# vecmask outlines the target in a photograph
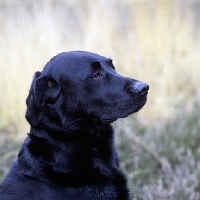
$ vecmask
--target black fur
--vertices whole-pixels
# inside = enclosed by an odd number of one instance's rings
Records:
[[[129,195],[126,178],[120,169],[118,162],[118,157],[115,148],[113,130],[110,124],[119,118],[123,118],[137,111],[143,107],[146,101],[149,86],[145,83],[119,75],[115,70],[111,59],[93,53],[80,51],[68,52],[58,54],[47,63],[42,72],[36,72],[26,101],[27,105],[26,117],[31,127],[30,132],[24,142],[17,159],[13,162],[9,172],[0,187],[0,200],[91,200],[129,200]]]

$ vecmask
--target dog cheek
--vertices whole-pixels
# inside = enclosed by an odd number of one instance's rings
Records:
[[[83,107],[84,112],[88,114],[86,115],[93,117],[97,117],[98,119],[105,118],[111,114],[111,110],[109,104],[112,103],[107,101],[103,98],[102,98],[98,97],[100,98],[94,99],[90,101],[85,102],[84,106]]]

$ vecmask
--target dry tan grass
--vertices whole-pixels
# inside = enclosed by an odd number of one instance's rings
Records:
[[[53,0],[49,1],[45,0],[27,1],[1,0],[0,5],[0,50],[1,54],[0,65],[0,127],[6,127],[13,124],[19,133],[24,133],[28,130],[24,115],[26,107],[25,101],[33,74],[37,70],[41,70],[47,61],[56,54],[62,51],[75,50],[79,49],[93,51],[113,58],[118,71],[128,76],[132,76],[138,79],[144,80],[150,84],[150,91],[148,104],[137,116],[146,123],[158,123],[159,118],[173,118],[178,113],[182,112],[186,115],[194,109],[193,104],[194,100],[199,99],[200,95],[197,86],[200,86],[200,70],[199,66],[200,58],[199,54],[200,38],[198,26],[197,10],[195,10],[195,4],[198,1],[164,0],[140,0],[134,1],[126,0],[122,1],[118,0],[114,1],[85,1],[77,0],[57,1]]]
[[[199,199],[200,195],[199,183],[200,177],[199,140],[199,128],[200,124],[199,111],[199,105],[200,93],[198,88],[200,84],[200,48],[200,21],[199,0],[117,0],[113,1],[99,0],[88,1],[74,0],[22,0],[18,1],[12,0],[0,0],[0,115],[0,179],[5,176],[11,162],[21,144],[18,139],[14,140],[2,133],[4,128],[8,132],[17,132],[22,139],[29,128],[24,117],[26,108],[25,101],[34,71],[41,70],[49,58],[62,51],[75,50],[79,49],[93,51],[113,58],[118,71],[122,74],[146,81],[150,84],[150,91],[148,103],[134,118],[130,117],[126,120],[120,120],[115,123],[115,128],[117,135],[116,141],[123,169],[128,175],[132,199]]]

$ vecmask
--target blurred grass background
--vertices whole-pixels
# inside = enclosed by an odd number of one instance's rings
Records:
[[[121,166],[128,176],[131,193],[131,199],[160,200],[191,200],[200,199],[200,87],[200,0],[194,0],[99,0],[87,1],[75,0],[17,0],[0,0],[0,7],[0,182],[7,172],[12,159],[16,157],[22,142],[30,128],[24,117],[26,108],[25,102],[34,72],[42,69],[48,60],[59,52],[73,50],[85,50],[95,52],[113,58],[118,72],[147,82],[151,86],[147,105],[138,113],[125,119],[121,119],[114,123],[116,134],[116,141],[121,161]]]

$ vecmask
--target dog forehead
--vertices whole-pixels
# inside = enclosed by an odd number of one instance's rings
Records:
[[[84,51],[71,51],[69,52],[64,52],[60,53],[52,58],[45,66],[43,70],[43,72],[47,73],[51,75],[58,76],[68,73],[79,73],[79,69],[80,70],[83,72],[89,70],[88,68],[90,68],[92,63],[95,62],[105,62],[110,59],[95,53]],[[80,69],[82,68],[85,68],[85,70]]]

